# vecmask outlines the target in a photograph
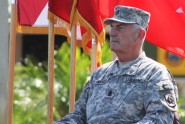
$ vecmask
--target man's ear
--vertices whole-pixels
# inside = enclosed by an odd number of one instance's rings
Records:
[[[138,38],[143,39],[144,39],[146,35],[146,31],[144,29],[140,29],[138,34]]]
[[[143,29],[139,29],[138,32],[138,34],[135,41],[136,41],[136,44],[143,44],[143,42],[146,36],[146,31]]]

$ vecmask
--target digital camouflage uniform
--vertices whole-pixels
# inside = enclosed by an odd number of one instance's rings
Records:
[[[137,59],[133,61],[131,65],[125,67],[120,69],[118,65],[118,60],[108,63],[102,66],[94,73],[89,81],[86,85],[80,98],[76,103],[74,112],[67,115],[62,119],[54,124],[172,124],[173,122],[174,113],[177,109],[177,105],[176,102],[178,97],[177,92],[177,88],[175,83],[167,69],[164,66],[145,56],[145,52],[137,58]]]

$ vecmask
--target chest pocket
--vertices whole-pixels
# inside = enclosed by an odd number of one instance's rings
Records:
[[[123,106],[131,105],[131,104],[137,107],[137,104],[141,108],[143,101],[143,95],[145,88],[145,84],[146,84],[144,80],[142,79],[131,77],[121,77],[118,81],[118,85],[117,89],[119,90],[117,90],[118,94],[116,98],[115,96],[115,103],[118,109],[123,108],[125,107]]]
[[[143,97],[139,97],[142,96],[143,84],[143,80],[139,79],[122,76],[113,76],[109,78],[105,78],[102,80],[97,80],[96,79],[95,84],[91,92],[91,95],[88,101],[90,103],[91,107],[89,106],[91,113],[95,113],[93,112],[100,113],[105,113],[111,111],[116,111],[121,108],[123,108],[125,103],[134,103],[134,101]],[[139,100],[142,101],[141,99]]]
[[[140,79],[142,78],[128,77],[122,77],[122,79],[121,79],[123,84],[121,86],[120,84],[119,94],[115,100],[116,101],[115,104],[116,106],[115,111],[118,113],[123,113],[119,116],[122,118],[131,119],[133,119],[133,116],[137,121],[137,117],[139,120],[140,116],[143,116],[144,110],[144,96],[145,88],[146,88],[145,84],[147,84],[146,80]]]

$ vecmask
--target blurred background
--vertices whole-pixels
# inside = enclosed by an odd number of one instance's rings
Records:
[[[47,100],[48,94],[47,73],[48,69],[47,65],[48,53],[48,35],[39,35],[21,34],[17,33],[16,46],[15,60],[16,64],[15,66],[14,89],[14,99],[13,122],[15,124],[33,124],[37,123],[41,124],[45,124],[47,119]],[[54,90],[55,94],[54,111],[54,121],[64,116],[69,110],[69,96],[70,62],[70,46],[67,41],[66,37],[59,35],[55,35],[55,83]],[[6,116],[6,112],[8,108],[7,103],[7,96],[7,92],[8,72],[9,39],[11,8],[11,1],[1,0],[0,9],[0,76],[0,122],[5,122]],[[146,41],[144,47],[147,56],[167,66],[170,71],[174,77],[177,83],[179,91],[179,99],[178,103],[179,107],[179,112],[181,116],[181,124],[185,123],[185,59],[182,58],[155,46]],[[91,61],[90,57],[79,48],[77,48],[76,57],[76,68],[77,66],[76,75],[76,99],[78,99],[86,82],[91,75],[90,70],[90,65]],[[109,37],[107,34],[105,43],[102,48],[102,64],[112,60],[112,53],[109,48]]]

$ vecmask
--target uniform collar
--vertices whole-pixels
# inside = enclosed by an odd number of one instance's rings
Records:
[[[119,62],[117,58],[113,63],[113,64],[110,69],[110,74],[113,75],[126,75],[124,74],[129,75],[134,75],[136,74],[138,69],[142,62],[145,57],[146,57],[145,52],[141,52],[143,53],[136,59],[128,63],[127,64],[124,68],[120,68],[119,66]]]

